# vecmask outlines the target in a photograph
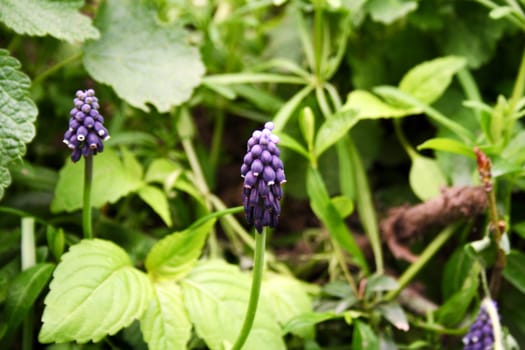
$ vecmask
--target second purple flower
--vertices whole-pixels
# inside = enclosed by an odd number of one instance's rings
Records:
[[[254,225],[260,234],[264,226],[273,227],[277,225],[279,216],[281,211],[280,204],[280,200],[282,197],[282,189],[281,185],[286,181],[283,164],[280,158],[280,151],[277,146],[279,139],[276,135],[272,133],[274,126],[273,122],[267,122],[262,130],[255,130],[247,143],[247,152],[243,159],[243,163],[241,167],[241,175],[244,179],[244,185],[242,196],[245,213],[248,223]]]

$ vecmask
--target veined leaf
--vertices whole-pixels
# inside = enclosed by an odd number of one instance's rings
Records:
[[[108,202],[112,203],[131,192],[136,191],[144,185],[141,179],[135,177],[128,170],[113,149],[107,148],[103,152],[93,157],[92,207],[100,207]],[[66,211],[70,212],[78,209],[82,207],[83,189],[84,159],[77,163],[73,163],[68,160],[65,166],[60,170],[58,182],[55,191],[55,196],[51,204],[51,209],[53,212]]]
[[[50,35],[56,38],[72,42],[81,42],[87,39],[95,39],[99,37],[99,32],[92,24],[90,18],[80,13],[79,9],[84,5],[84,1],[80,0],[64,0],[60,1],[46,0],[4,0],[0,2],[0,20],[19,34],[24,34],[38,36]]]
[[[450,84],[454,75],[466,65],[466,61],[464,58],[455,56],[447,56],[422,63],[412,68],[402,79],[399,85],[400,90],[412,96],[423,103],[430,104],[434,102],[440,97]]]
[[[206,343],[211,350],[221,350],[230,348],[236,340],[241,328],[248,301],[250,282],[248,275],[241,273],[237,267],[218,260],[204,261],[195,267],[187,277],[180,281],[187,310],[198,334]],[[265,298],[260,298],[253,327],[246,341],[244,349],[257,350],[285,350],[285,345],[281,335],[281,331]]]
[[[53,279],[50,285],[50,291],[45,300],[45,308],[42,318],[43,324],[39,336],[39,341],[43,343],[75,341],[81,343],[92,341],[98,341],[107,335],[111,335],[130,324],[135,319],[141,316],[150,302],[152,293],[151,284],[146,275],[132,266],[129,257],[123,249],[111,242],[99,239],[85,240],[74,246],[63,256],[53,275]]]
[[[352,111],[342,111],[332,116],[321,125],[316,136],[314,150],[317,157],[318,157],[331,146],[348,133],[349,130],[357,123],[358,119],[356,113]]]
[[[197,260],[201,254],[203,245],[208,234],[215,224],[216,219],[212,218],[196,228],[190,228],[183,231],[171,234],[159,241],[153,246],[146,259],[145,264],[149,274],[157,278],[181,279],[190,272]]]
[[[373,94],[363,90],[354,90],[348,95],[347,100],[343,108],[345,110],[352,110],[356,112],[358,119],[396,118],[403,117],[418,112],[412,108],[411,109],[403,108],[389,104]]]
[[[33,124],[36,118],[38,111],[34,103],[29,97],[30,79],[20,70],[21,64],[14,58],[9,56],[8,51],[0,49],[0,200],[3,196],[4,190],[11,182],[11,177],[7,167],[13,160],[20,158],[25,154],[26,150],[25,144],[29,143],[35,136],[35,129]],[[1,3],[0,5],[0,18],[2,15]]]
[[[185,308],[180,287],[173,281],[154,284],[154,296],[150,302],[149,306],[140,320],[140,326],[145,340],[148,344],[149,350],[187,350],[186,345],[191,336],[191,330],[192,326]]]
[[[101,32],[100,40],[87,42],[84,46],[84,63],[87,70],[96,80],[111,85],[117,94],[132,105],[146,111],[150,111],[145,103],[151,103],[161,112],[167,112],[174,106],[179,105],[190,98],[194,88],[200,84],[204,69],[198,50],[185,42],[187,33],[179,23],[168,24],[159,22],[154,7],[143,1],[138,2],[131,0],[108,0],[103,3],[95,20],[95,24]]]

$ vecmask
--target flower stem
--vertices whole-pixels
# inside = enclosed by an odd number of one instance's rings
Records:
[[[264,269],[264,258],[267,230],[264,226],[262,233],[256,233],[256,244],[254,262],[252,282],[248,307],[241,331],[232,349],[233,350],[240,350],[243,346],[252,328],[256,313],[261,288],[263,271]]]
[[[93,238],[92,227],[92,218],[91,197],[91,193],[93,173],[93,155],[88,156],[84,157],[85,161],[84,174],[84,181],[83,204],[83,226],[84,238],[89,239]]]
[[[35,220],[31,217],[23,217],[21,221],[21,266],[22,270],[25,270],[35,265],[36,261],[35,244],[35,235],[34,230]],[[33,346],[33,321],[34,317],[32,307],[28,312],[27,316],[23,323],[22,342],[22,350],[30,350]]]
[[[52,66],[43,72],[41,73],[33,79],[33,85],[39,84],[40,83],[49,76],[68,64],[72,63],[78,60],[82,57],[82,53],[77,53],[63,60]]]

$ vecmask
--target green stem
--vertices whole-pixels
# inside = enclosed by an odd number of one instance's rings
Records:
[[[57,63],[38,75],[33,79],[33,84],[38,84],[42,82],[43,80],[63,67],[73,62],[74,62],[82,57],[82,53],[77,53]]]
[[[252,328],[256,313],[261,288],[263,271],[264,269],[264,256],[266,240],[267,228],[264,226],[262,233],[256,233],[256,247],[255,252],[252,282],[248,307],[241,331],[232,349],[233,350],[241,350]]]
[[[34,229],[35,221],[33,217],[24,217],[21,221],[21,267],[23,271],[35,265],[36,261],[35,244],[35,234]],[[22,350],[32,350],[33,334],[33,312],[32,308],[28,312],[28,314],[23,324],[22,345]]]
[[[224,113],[224,109],[220,104],[217,108],[217,114],[215,120],[215,124],[212,139],[210,154],[210,163],[214,173],[217,168],[218,162],[220,155],[225,119]]]
[[[84,238],[89,239],[93,239],[92,224],[92,217],[91,196],[91,192],[93,176],[93,155],[88,156],[84,157],[85,162],[84,173],[84,181],[83,204],[83,226]]]
[[[232,84],[269,83],[280,83],[297,84],[302,85],[306,83],[305,78],[295,76],[291,75],[273,74],[269,73],[256,73],[243,72],[239,73],[225,74],[211,75],[203,78],[202,83],[226,85]]]
[[[323,51],[323,10],[322,5],[320,0],[318,0],[313,2],[314,6],[314,46],[315,68],[315,74],[319,80],[322,76]]]
[[[429,261],[454,233],[456,231],[457,225],[451,225],[440,232],[421,254],[416,262],[410,265],[398,280],[398,287],[386,294],[384,300],[389,301],[393,300],[413,279]]]

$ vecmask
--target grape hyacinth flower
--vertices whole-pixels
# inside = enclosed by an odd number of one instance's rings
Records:
[[[253,224],[260,234],[264,226],[272,227],[276,227],[281,210],[280,205],[280,200],[282,196],[282,189],[281,185],[286,181],[282,162],[280,158],[280,151],[277,146],[279,139],[276,135],[271,133],[275,125],[271,122],[267,122],[262,130],[255,130],[247,143],[247,152],[243,159],[243,163],[241,167],[241,175],[244,179],[244,186],[242,194],[243,203],[246,217],[249,224]]]
[[[492,324],[489,314],[486,309],[485,305],[482,305],[479,313],[474,323],[470,327],[468,332],[463,338],[464,350],[492,350],[494,343],[494,336]],[[494,301],[491,301],[496,308],[496,304]]]
[[[110,137],[107,129],[103,126],[104,120],[103,116],[98,112],[99,106],[98,100],[93,89],[89,89],[84,91],[80,90],[76,91],[76,96],[74,100],[74,107],[70,113],[69,127],[64,136],[63,141],[72,151],[71,158],[73,162],[77,162],[82,156],[87,157],[103,151],[104,147],[103,142]]]

